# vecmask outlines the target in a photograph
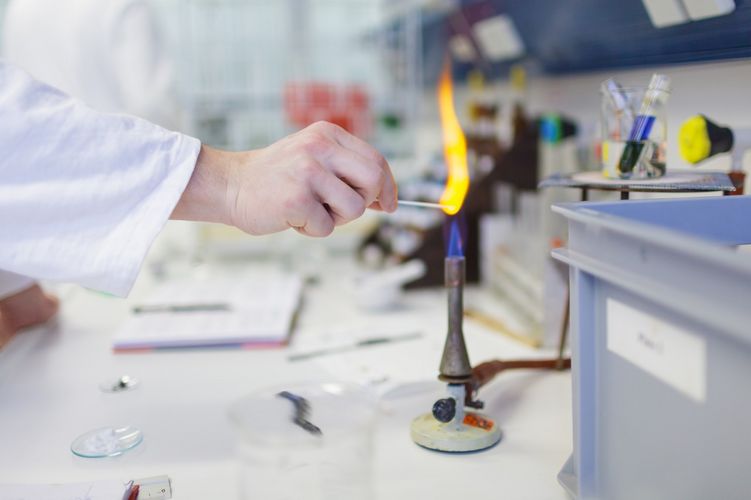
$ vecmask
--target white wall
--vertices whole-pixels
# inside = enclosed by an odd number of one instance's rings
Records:
[[[5,11],[10,0],[0,0],[0,54],[2,50],[2,44],[1,42],[3,38],[2,33],[4,19]]]
[[[553,78],[531,79],[529,87],[529,109],[534,112],[557,111],[573,117],[583,123],[592,123],[599,118],[599,84],[608,77],[614,77],[624,85],[647,85],[652,73],[659,72],[672,77],[672,90],[668,106],[668,168],[688,167],[678,153],[677,136],[680,125],[687,118],[700,112],[720,124],[744,127],[751,127],[751,60],[693,65],[660,67],[626,71],[608,71]],[[729,169],[729,158],[718,158],[707,162],[705,166],[716,169]],[[746,156],[746,167],[751,166]]]
[[[533,115],[552,112],[562,113],[575,119],[591,133],[598,125],[600,106],[599,83],[613,76],[624,86],[647,85],[652,73],[659,72],[671,76],[673,89],[668,104],[668,168],[694,168],[680,158],[677,143],[678,130],[685,119],[698,113],[704,114],[719,124],[751,128],[751,59],[728,62],[654,67],[635,70],[614,70],[565,76],[528,77],[527,87],[527,109]],[[422,125],[418,139],[420,156],[415,167],[423,166],[430,152],[440,151],[440,127],[434,90],[429,89],[424,92],[422,107]],[[502,113],[507,112],[510,92],[509,83],[503,82],[492,89],[500,102]],[[702,163],[700,169],[725,170],[730,169],[730,160],[727,154]],[[455,97],[457,113],[466,114],[467,89],[464,85],[457,87]],[[747,173],[751,171],[751,152],[745,156],[744,166]],[[750,194],[751,174],[746,186],[746,192]],[[464,115],[461,123],[467,123]]]

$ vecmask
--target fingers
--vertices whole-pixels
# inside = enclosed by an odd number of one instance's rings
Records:
[[[381,204],[380,201],[376,200],[367,207],[374,210],[382,211],[386,211]]]
[[[38,284],[32,286],[0,301],[0,314],[2,314],[4,323],[16,330],[44,323],[50,319],[58,312],[59,306],[59,302],[57,298],[44,292]]]
[[[333,231],[335,227],[334,220],[332,216],[321,203],[316,202],[311,203],[304,222],[301,226],[292,226],[295,230],[304,235],[315,237],[324,237],[330,235]]]
[[[390,212],[396,210],[397,191],[395,182],[390,168],[384,157],[370,145],[336,125],[324,122],[319,122],[309,127],[312,131],[322,134],[335,142],[339,147],[332,148],[326,151],[326,156],[320,159],[334,168],[336,174],[362,195],[369,207]]]
[[[336,226],[341,225],[351,221],[361,216],[368,205],[361,194],[335,175],[327,173],[318,177],[314,184],[314,188],[319,200],[324,200],[328,212],[333,219]]]
[[[349,185],[338,177],[330,170],[317,163],[313,162],[306,165],[302,171],[306,181],[291,200],[289,225],[301,232],[312,236],[325,236],[331,233],[335,226],[341,225],[351,221],[361,216],[367,205],[363,197]]]
[[[396,210],[396,188],[390,168],[383,156],[370,146],[337,126],[322,122],[310,126],[265,148],[250,152],[232,154],[232,159],[224,177],[223,201],[227,206],[228,222],[252,234],[268,234],[291,227],[303,234],[314,236],[327,236],[335,227],[360,217],[367,207],[387,211]],[[198,200],[205,205],[205,196]]]
[[[328,236],[335,229],[335,216],[328,210],[322,197],[317,191],[326,183],[326,178],[332,178],[341,183],[333,175],[313,160],[298,160],[297,172],[299,176],[296,184],[288,185],[283,195],[282,209],[285,216],[286,225],[305,235],[319,237]],[[328,187],[329,192],[334,188]],[[331,195],[336,198],[337,194]]]
[[[375,168],[364,158],[359,154],[335,144],[328,159],[328,166],[336,177],[342,181],[362,198],[366,207],[371,205],[380,199],[386,179],[384,171],[379,168]]]
[[[13,337],[16,332],[13,326],[9,325],[5,319],[1,312],[0,315],[0,351],[4,345],[8,343]]]

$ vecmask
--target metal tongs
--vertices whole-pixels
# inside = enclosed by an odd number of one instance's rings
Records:
[[[310,411],[310,403],[304,398],[287,391],[282,391],[277,394],[277,396],[287,399],[293,403],[295,411],[292,420],[294,424],[299,426],[308,432],[315,435],[321,436],[322,432],[320,428],[308,420],[308,418]]]

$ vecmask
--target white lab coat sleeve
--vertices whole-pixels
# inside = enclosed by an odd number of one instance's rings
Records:
[[[9,297],[29,288],[36,282],[31,278],[0,270],[0,300]]]
[[[101,113],[49,86],[34,80],[23,71],[0,60],[0,269],[38,279],[72,282],[122,296],[130,290],[150,245],[169,217],[190,179],[201,147],[197,139],[166,130],[139,118]]]

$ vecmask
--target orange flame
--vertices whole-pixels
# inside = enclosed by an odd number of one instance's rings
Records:
[[[438,86],[438,99],[443,135],[444,155],[448,170],[448,175],[446,185],[439,202],[444,206],[444,212],[449,215],[454,215],[460,210],[469,188],[469,175],[467,163],[467,153],[466,140],[459,123],[453,103],[453,91],[449,64],[445,64]]]

